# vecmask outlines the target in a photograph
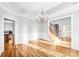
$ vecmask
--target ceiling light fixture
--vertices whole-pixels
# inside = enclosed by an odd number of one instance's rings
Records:
[[[45,14],[45,10],[44,12],[43,7],[41,13],[41,14],[37,16],[36,17],[36,21],[39,23],[47,23],[48,22],[48,18]]]

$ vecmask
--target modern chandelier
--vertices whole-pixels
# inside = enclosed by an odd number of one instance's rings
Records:
[[[48,22],[48,18],[45,14],[44,10],[42,8],[41,14],[38,16],[36,16],[36,21],[39,23],[43,23],[43,24]]]

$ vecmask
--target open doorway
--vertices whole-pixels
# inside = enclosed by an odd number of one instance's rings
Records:
[[[54,44],[66,47],[71,48],[71,17],[70,16],[68,17],[63,18],[50,21],[49,28],[50,37],[53,42],[54,40]]]
[[[9,48],[9,46],[10,48],[12,44],[14,47],[14,37],[15,33],[14,35],[15,27],[15,21],[13,20],[7,19],[9,18],[4,18],[4,51],[8,50]]]

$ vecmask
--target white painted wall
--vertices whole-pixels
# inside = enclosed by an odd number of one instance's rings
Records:
[[[74,49],[79,50],[79,11],[73,14],[72,15],[72,21],[71,19],[72,25],[71,23],[72,27],[72,37],[71,44],[71,48]]]
[[[3,26],[4,22],[3,24],[3,19],[1,15],[0,16],[0,54],[3,50],[4,46],[4,32],[3,34],[4,24]]]
[[[16,38],[16,44],[19,43],[26,43],[30,40],[36,40],[41,38],[44,39],[48,39],[48,24],[42,24],[38,23],[34,20],[33,20],[26,18],[22,17],[18,17],[17,20],[17,25],[16,23],[17,27],[16,26],[17,30],[16,28],[17,32],[16,35],[17,33]]]

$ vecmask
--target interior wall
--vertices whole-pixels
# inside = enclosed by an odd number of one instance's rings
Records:
[[[4,24],[3,26],[4,22],[3,24],[3,19],[1,15],[1,12],[0,15],[0,55],[3,50],[4,46],[4,34],[3,29],[4,31]]]
[[[16,43],[26,43],[30,40],[35,40],[43,38],[41,39],[47,39],[48,41],[48,23],[44,24],[38,23],[34,20],[22,17],[18,17],[17,20],[17,30],[18,34],[17,32],[17,38],[15,39],[17,39]]]
[[[42,38],[46,40],[51,41],[49,38],[48,29],[48,23],[44,23],[46,24],[42,24]]]
[[[72,25],[71,23],[72,27],[72,37],[71,48],[74,49],[79,50],[79,11],[78,11],[73,14],[72,15],[72,21],[71,19],[72,23]]]

